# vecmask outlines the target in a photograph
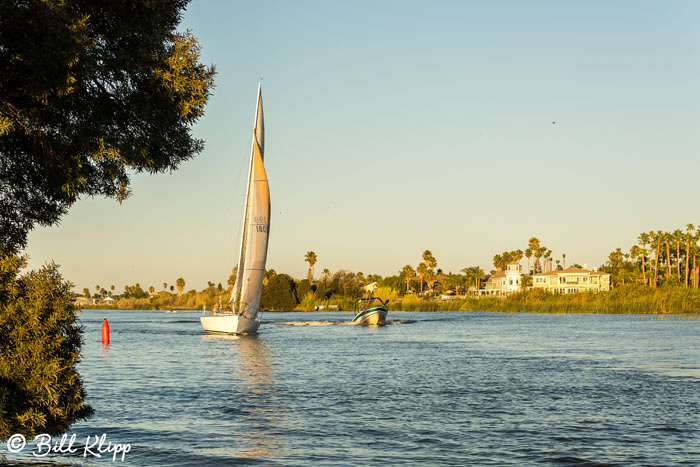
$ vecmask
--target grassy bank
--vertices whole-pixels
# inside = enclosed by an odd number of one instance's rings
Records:
[[[390,310],[415,311],[477,311],[510,312],[563,313],[651,314],[680,313],[700,313],[700,290],[682,287],[652,288],[636,285],[618,287],[609,292],[557,295],[535,290],[516,293],[503,298],[493,297],[469,298],[450,301],[431,300],[427,301],[410,298],[390,304]]]

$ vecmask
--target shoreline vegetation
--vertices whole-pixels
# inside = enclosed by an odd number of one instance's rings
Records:
[[[609,275],[611,289],[592,292],[575,288],[576,293],[554,293],[533,286],[533,279],[566,270],[567,254],[562,252],[559,260],[536,236],[529,238],[526,249],[501,252],[493,257],[493,268],[488,275],[478,266],[466,267],[455,274],[437,268],[438,262],[430,250],[424,250],[416,269],[407,263],[396,275],[386,277],[343,270],[332,273],[325,268],[319,278],[314,280],[314,267],[318,260],[317,254],[310,250],[303,258],[309,266],[306,279],[295,279],[286,274],[270,269],[265,272],[260,302],[261,311],[317,311],[354,310],[358,298],[373,296],[389,302],[389,311],[472,311],[562,313],[606,313],[645,314],[700,313],[700,228],[688,223],[685,230],[677,229],[673,232],[653,231],[641,233],[627,253],[618,248],[611,252],[606,263],[593,270]],[[208,282],[207,288],[199,292],[193,289],[184,294],[186,281],[181,277],[169,286],[166,282],[158,293],[153,285],[146,291],[138,284],[126,286],[123,294],[113,297],[114,285],[108,291],[99,285],[95,286],[96,294],[92,295],[86,287],[77,302],[82,308],[148,310],[189,309],[193,310],[210,309],[215,303],[226,308],[237,274],[235,266],[225,286]],[[501,288],[497,296],[489,295],[493,290],[494,278],[502,278],[507,265],[517,264],[521,270],[523,259],[527,259],[527,269],[513,281],[520,286],[514,290]],[[579,270],[587,268],[569,260]],[[100,300],[112,303],[99,306]]]
[[[637,284],[618,286],[610,292],[566,294],[553,294],[538,290],[526,290],[503,297],[469,297],[444,300],[433,298],[424,298],[411,294],[391,300],[388,306],[390,311],[422,312],[437,311],[464,312],[504,312],[620,314],[700,314],[700,290],[674,286],[650,288]],[[118,300],[116,305],[84,305],[83,309],[158,310],[201,310],[203,305],[193,306],[192,297],[180,297],[188,300],[177,300],[177,296],[160,296],[150,298],[136,299],[132,298]],[[295,311],[314,312],[343,311],[354,310],[355,300],[347,297],[324,300],[314,300],[309,297],[296,306],[284,308],[267,308],[262,311]],[[194,302],[198,304],[202,302],[209,310],[214,303],[218,303],[218,296],[214,295],[208,300],[204,297],[195,297]],[[227,302],[229,294],[224,294]],[[316,310],[317,304],[323,308]]]

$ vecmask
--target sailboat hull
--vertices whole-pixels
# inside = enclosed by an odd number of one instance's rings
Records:
[[[208,333],[215,334],[256,334],[260,325],[260,321],[250,319],[243,316],[235,315],[227,315],[225,316],[204,316],[200,317],[200,321],[204,330]]]

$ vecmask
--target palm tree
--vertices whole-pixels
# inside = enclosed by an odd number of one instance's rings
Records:
[[[164,282],[163,285],[163,290],[166,290],[167,288],[167,283]]]
[[[184,290],[185,286],[185,280],[181,277],[176,280],[176,285],[178,292],[178,296],[181,296]]]
[[[327,285],[327,281],[330,275],[330,271],[328,268],[324,268],[322,275],[324,283],[324,286]]]
[[[500,271],[502,268],[503,259],[502,256],[497,254],[493,258],[493,264],[497,271]]]
[[[539,262],[539,258],[541,255],[540,244],[540,240],[535,237],[531,237],[528,241],[528,248],[532,253],[535,257],[535,261],[533,265],[533,270],[536,274],[538,271]]]
[[[683,233],[680,229],[676,229],[673,233],[673,236],[676,242],[676,264],[677,274],[679,283],[681,279],[680,266],[680,243],[683,237]]]
[[[425,250],[422,255],[424,262],[429,269],[433,269],[437,266],[437,262],[430,250]]]
[[[566,254],[564,253],[562,253],[563,267],[563,269],[566,269]]]
[[[693,250],[693,274],[695,278],[695,283],[694,287],[697,289],[700,285],[700,267],[696,266],[696,261],[698,254],[698,247],[697,243],[700,238],[700,225],[697,225],[695,234],[691,240],[691,246]]]
[[[659,254],[659,248],[663,233],[661,230],[656,232],[650,231],[650,235],[652,239],[656,246],[655,258],[654,275],[654,287],[657,287],[658,283],[658,276]]]
[[[305,262],[309,262],[309,269],[307,275],[308,278],[311,283],[313,280],[313,268],[317,261],[317,255],[312,251],[308,251],[305,256]]]
[[[534,268],[536,273],[538,272],[542,272],[542,269],[540,265],[540,259],[543,255],[543,250],[542,248],[538,248],[535,252],[534,254],[535,258],[535,266]]]
[[[418,272],[421,277],[421,293],[423,289],[423,280],[425,280],[427,285],[435,282],[435,274],[434,269],[438,263],[430,250],[425,250],[422,254],[423,263],[420,263],[424,266],[419,265],[417,269]]]
[[[468,280],[474,282],[475,292],[478,293],[480,286],[480,282],[485,278],[485,274],[483,270],[478,266],[475,266],[462,269],[461,272],[464,272]]]
[[[436,279],[436,274],[434,270],[429,268],[425,273],[424,276],[426,283],[431,290],[433,290],[435,285]]]
[[[86,288],[83,289],[83,294],[86,298],[90,298],[90,289],[86,287]]]
[[[518,249],[511,253],[513,253],[512,261],[519,263],[520,263],[524,255],[524,253],[522,250]]]
[[[686,228],[687,232],[685,237],[686,241],[685,274],[685,286],[688,287],[689,271],[690,249],[690,243],[693,236],[694,224],[687,224]]]
[[[422,295],[423,291],[423,280],[428,270],[428,268],[425,263],[421,263],[417,266],[416,271],[420,278],[420,292]]]
[[[483,269],[482,269],[478,266],[474,266],[472,269],[472,277],[475,281],[475,289],[477,293],[480,288],[480,283],[485,277],[485,273]]]
[[[532,256],[532,250],[531,248],[527,248],[524,253],[528,261],[528,265],[527,272],[529,275],[530,271],[530,260]]]
[[[642,248],[641,250],[642,262],[642,268],[643,284],[647,284],[646,270],[645,265],[645,258],[647,253],[646,246],[650,240],[649,234],[644,232],[638,236],[638,241]]]
[[[407,263],[402,269],[400,273],[406,282],[406,286],[407,294],[410,290],[410,282],[413,277],[415,277],[416,273],[414,269],[409,265]]]
[[[630,249],[630,256],[633,260],[635,264],[635,268],[637,268],[638,262],[638,258],[643,255],[642,254],[641,252],[642,250],[639,246],[635,244]]]
[[[155,288],[152,286],[149,287],[149,292],[151,295],[155,292]]]
[[[672,239],[672,234],[670,233],[664,233],[663,236],[666,246],[666,267],[667,271],[666,274],[666,279],[670,279],[671,275],[671,264],[670,247],[670,243]]]

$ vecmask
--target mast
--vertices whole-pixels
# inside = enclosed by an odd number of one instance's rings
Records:
[[[257,143],[261,156],[263,155],[264,145],[264,127],[262,105],[261,82],[259,82],[255,116],[253,130],[253,134],[246,192],[246,199],[240,246],[237,272],[236,279],[230,300],[234,305],[234,311],[239,311],[241,293],[243,285],[243,279],[245,268],[245,260],[247,251],[247,240],[249,228],[250,214],[252,174],[255,155],[255,146]]]

